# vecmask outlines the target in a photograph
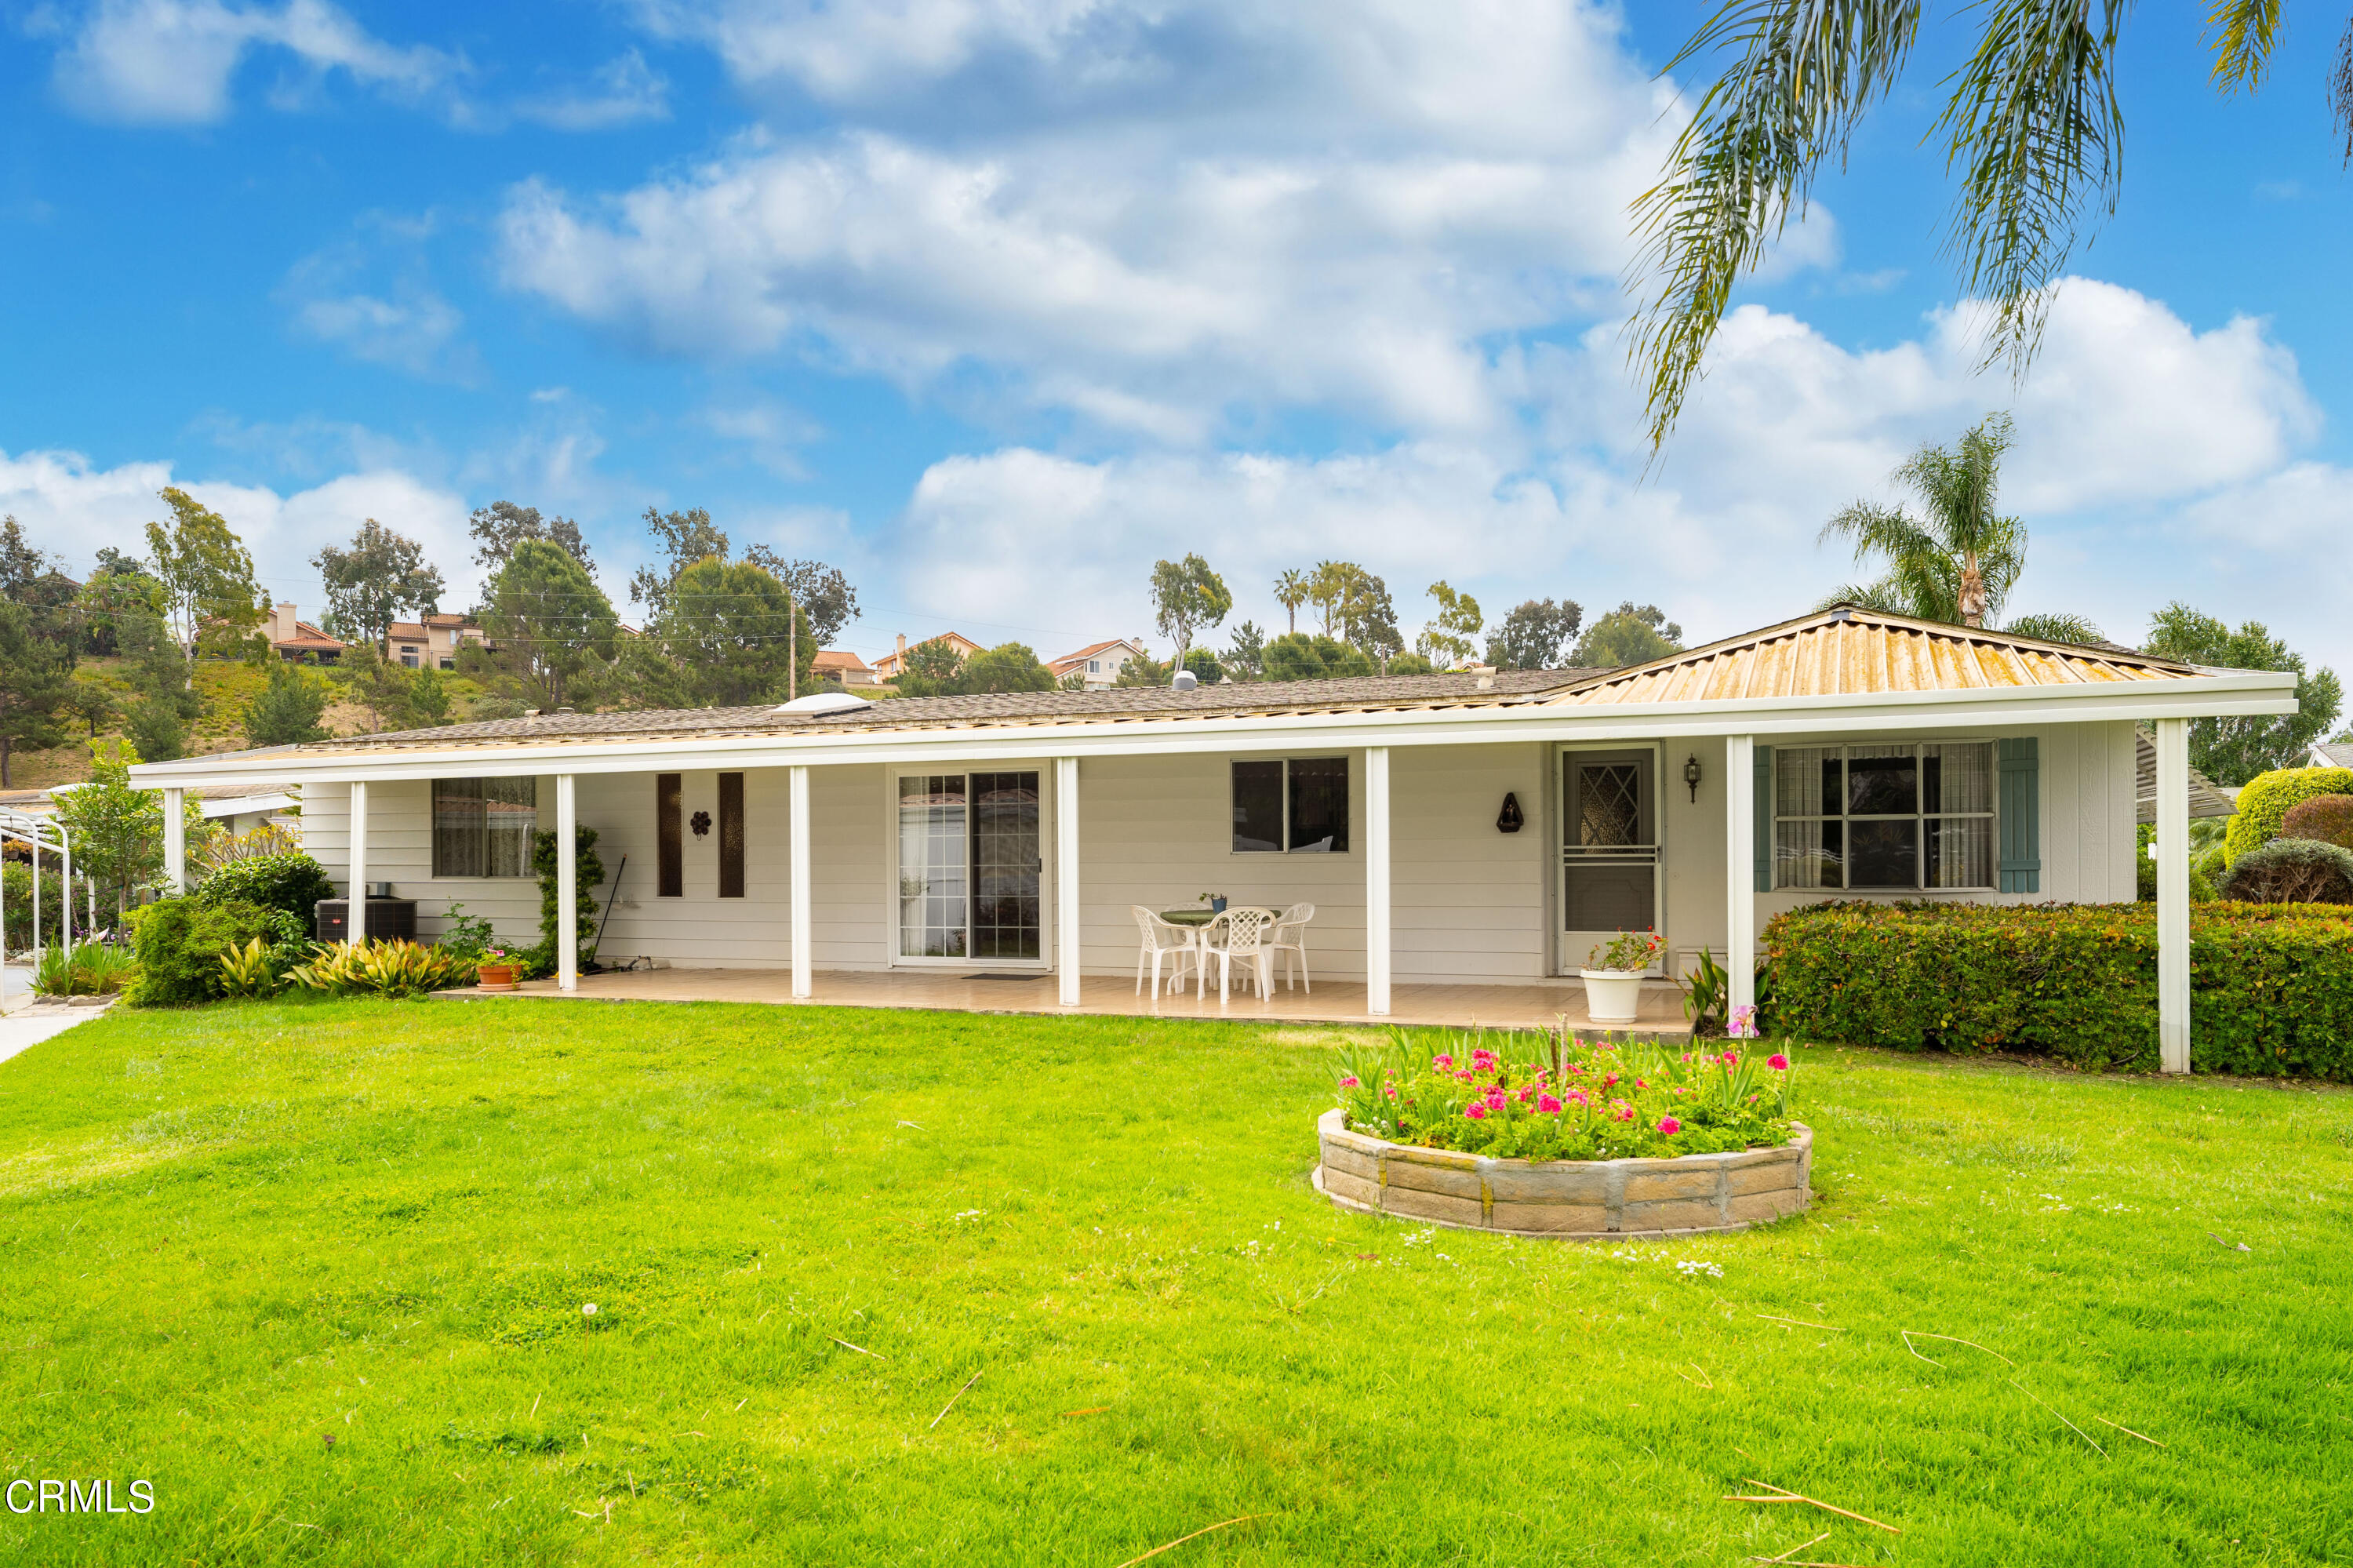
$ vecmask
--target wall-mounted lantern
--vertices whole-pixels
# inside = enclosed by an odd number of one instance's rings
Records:
[[[708,811],[697,810],[690,818],[690,825],[694,835],[699,838],[708,835],[712,826],[712,819]]]
[[[1703,768],[1695,755],[1689,755],[1682,771],[1682,777],[1689,788],[1692,802],[1695,804],[1697,789],[1703,779]]]
[[[1507,792],[1495,824],[1499,832],[1505,833],[1515,833],[1521,830],[1525,821],[1514,793]]]

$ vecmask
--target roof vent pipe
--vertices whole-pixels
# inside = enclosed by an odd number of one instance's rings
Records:
[[[1178,691],[1192,691],[1198,687],[1198,682],[1197,675],[1191,670],[1178,670],[1172,679],[1172,688]]]

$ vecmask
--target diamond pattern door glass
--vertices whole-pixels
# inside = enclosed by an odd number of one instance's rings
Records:
[[[1580,765],[1578,771],[1578,843],[1590,847],[1634,845],[1644,842],[1641,830],[1640,768],[1633,763]]]

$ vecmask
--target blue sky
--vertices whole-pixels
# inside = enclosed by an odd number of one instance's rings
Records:
[[[2340,417],[2353,397],[2342,283],[2348,194],[2321,95],[2330,19],[2303,17],[2262,96],[2217,100],[2192,21],[2144,7],[2124,67],[2130,122],[2123,209],[2076,259],[2029,382],[1976,375],[1968,314],[1937,248],[1947,187],[1922,141],[1959,37],[1932,27],[1913,72],[1720,338],[1710,377],[1662,463],[1649,470],[1618,344],[1628,199],[1653,175],[1680,110],[1657,72],[1702,6],[1242,5],[1230,0],[890,0],[843,8],[707,0],[509,7],[129,1],[14,8],[0,63],[0,273],[10,298],[0,399],[0,503],[78,567],[102,544],[132,545],[162,483],[190,485],[245,529],[276,592],[317,606],[311,556],[370,515],[424,538],[467,602],[466,510],[502,497],[580,517],[617,594],[641,552],[641,510],[703,504],[736,535],[842,564],[867,611],[844,640],[870,652],[948,626],[1055,652],[1149,626],[1143,585],[1154,558],[1197,548],[1229,576],[1240,619],[1280,620],[1267,587],[1281,567],[1345,556],[1385,576],[1409,626],[1442,576],[1498,614],[1526,596],[1657,601],[1700,639],[1795,614],[1851,570],[1814,539],[1823,516],[1881,484],[1909,448],[2008,407],[2021,426],[2007,495],[2034,532],[2017,609],[2074,608],[2128,641],[2167,599],[2269,622],[2316,660],[2353,668],[2353,458]]]

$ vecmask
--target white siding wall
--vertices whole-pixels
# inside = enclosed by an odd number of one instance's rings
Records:
[[[1398,981],[1522,980],[1552,973],[1556,940],[1549,900],[1558,829],[1549,794],[1556,747],[1528,745],[1399,748],[1392,752],[1394,963]],[[1309,938],[1315,974],[1358,981],[1364,977],[1363,755],[1351,753],[1352,851],[1338,855],[1235,853],[1230,847],[1229,758],[1220,755],[1089,758],[1082,766],[1082,964],[1089,973],[1131,974],[1138,939],[1130,906],[1181,907],[1205,890],[1277,908],[1302,900],[1318,906]],[[716,897],[717,834],[686,837],[684,896],[657,898],[652,775],[582,776],[580,821],[596,828],[608,876],[629,861],[601,951],[608,958],[650,957],[683,966],[783,967],[789,963],[786,771],[746,768],[747,897]],[[2041,740],[2042,892],[2031,895],[1962,895],[2014,903],[2132,899],[2134,727],[2120,723],[2021,729]],[[821,969],[877,969],[892,961],[892,810],[889,770],[877,765],[812,769],[814,958]],[[1672,742],[1660,754],[1668,937],[1676,949],[1723,948],[1725,896],[1723,742]],[[438,935],[452,900],[496,921],[501,936],[522,944],[538,939],[535,880],[432,878],[428,785],[418,780],[371,787],[370,876],[418,901],[420,932]],[[304,844],[341,884],[348,851],[348,790],[317,784],[305,790]],[[716,772],[685,773],[683,812],[716,811]],[[1507,836],[1493,825],[1506,791],[1516,794],[1527,825]],[[1757,894],[1759,922],[1819,895]],[[1680,780],[1685,757],[1697,755],[1705,776],[1695,804]],[[554,779],[540,780],[540,825],[553,826]],[[1048,892],[1053,879],[1050,829],[1045,835]]]

